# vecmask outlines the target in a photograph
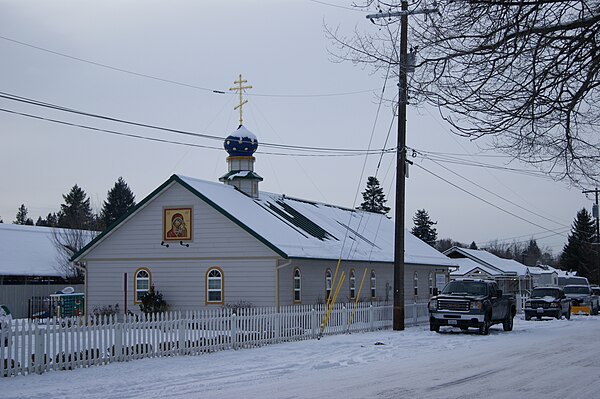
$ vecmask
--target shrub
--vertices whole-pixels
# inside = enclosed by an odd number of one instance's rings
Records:
[[[162,293],[154,289],[156,288],[152,285],[147,293],[143,296],[141,304],[139,305],[142,312],[146,314],[155,313],[159,313],[164,312],[168,310],[168,306],[167,302],[163,298]]]

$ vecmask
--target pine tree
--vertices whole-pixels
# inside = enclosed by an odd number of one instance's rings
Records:
[[[357,209],[377,213],[383,214],[387,214],[390,210],[390,208],[384,205],[387,201],[384,194],[379,182],[377,178],[373,176],[369,176],[367,181],[367,185],[365,191],[361,193],[363,197],[363,201]]]
[[[571,233],[561,255],[560,264],[562,269],[576,271],[578,275],[586,277],[591,281],[598,283],[597,278],[598,274],[596,253],[592,246],[595,240],[595,223],[587,210],[583,207],[577,214],[572,226]]]
[[[528,266],[535,266],[539,260],[540,262],[542,257],[542,252],[537,243],[535,239],[531,239],[527,248],[524,253],[524,264]]]
[[[25,225],[34,225],[32,218],[28,218],[28,210],[23,203],[19,208],[18,211],[16,215],[16,220],[12,222],[14,223],[12,224]]]
[[[425,242],[434,247],[436,242],[437,236],[437,230],[431,226],[438,224],[437,222],[433,222],[430,218],[427,212],[423,209],[424,210],[418,210],[413,218],[414,227],[412,228],[411,233]]]
[[[128,211],[128,210],[136,205],[135,200],[135,196],[122,177],[119,177],[113,188],[108,191],[106,202],[104,200],[100,216],[104,227],[107,227],[117,220]]]
[[[40,217],[38,219],[36,222],[36,226],[51,227],[57,227],[58,225],[58,217],[56,213],[49,213],[45,219]]]
[[[146,314],[159,313],[164,312],[168,310],[168,306],[167,302],[163,298],[163,294],[156,290],[153,284],[149,289],[147,293],[142,297],[142,301],[140,305],[140,311]]]
[[[58,227],[83,230],[93,230],[97,227],[95,225],[96,220],[90,205],[90,200],[85,192],[77,184],[72,187],[69,193],[63,196],[64,201],[58,214]]]
[[[478,250],[478,248],[475,242],[476,241],[472,241],[472,242],[469,247],[469,249],[476,250]]]
[[[2,218],[0,216],[0,223],[4,223]]]

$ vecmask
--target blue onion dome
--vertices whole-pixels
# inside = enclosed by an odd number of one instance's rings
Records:
[[[242,125],[240,125],[238,129],[226,138],[224,142],[224,147],[230,156],[252,156],[257,149],[258,145],[258,141],[256,136]]]

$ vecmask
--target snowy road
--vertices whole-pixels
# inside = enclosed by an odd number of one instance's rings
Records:
[[[0,398],[140,398],[159,397],[182,398],[428,398],[596,398],[600,389],[600,317],[578,316],[571,320],[527,321],[516,319],[514,332],[503,332],[501,326],[493,326],[489,337],[456,332],[432,333],[425,326],[410,328],[403,332],[389,331],[328,337],[318,341],[306,341],[245,350],[229,351],[199,356],[141,360],[93,368],[0,379]]]

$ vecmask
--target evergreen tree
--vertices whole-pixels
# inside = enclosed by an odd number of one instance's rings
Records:
[[[469,247],[469,249],[476,250],[478,250],[478,248],[475,242],[476,241],[472,241],[472,242]]]
[[[542,257],[542,252],[537,243],[535,239],[530,239],[528,246],[524,253],[524,264],[528,266],[535,266],[539,260],[540,262]]]
[[[437,222],[433,222],[430,218],[427,212],[423,209],[424,210],[418,210],[413,218],[414,227],[410,230],[412,234],[432,246],[435,246],[436,241],[437,237],[437,230],[431,226],[438,224]]]
[[[108,191],[106,202],[104,200],[100,216],[102,222],[105,228],[109,226],[127,212],[131,208],[136,205],[135,200],[135,196],[122,177],[119,177],[113,188]]]
[[[96,218],[92,211],[90,204],[90,200],[85,192],[77,184],[72,187],[69,193],[63,196],[64,201],[58,214],[58,227],[83,230],[94,230],[96,227]]]
[[[384,205],[387,201],[384,194],[379,182],[377,178],[373,176],[369,176],[367,181],[367,185],[365,191],[361,193],[363,197],[363,201],[357,209],[377,213],[383,214],[387,214],[390,210],[390,208]]]
[[[38,219],[36,222],[36,226],[51,227],[57,227],[58,225],[58,217],[56,213],[49,213],[45,219],[40,217]]]
[[[578,275],[586,277],[591,281],[598,283],[597,255],[592,246],[595,240],[595,223],[587,210],[583,207],[577,214],[572,226],[571,233],[561,255],[560,264],[562,269],[576,271]]]
[[[28,217],[28,210],[23,203],[19,208],[17,213],[16,216],[16,220],[12,222],[14,223],[12,224],[25,225],[34,225],[33,221],[32,219]]]
[[[2,218],[0,216],[0,223],[4,223]]]

